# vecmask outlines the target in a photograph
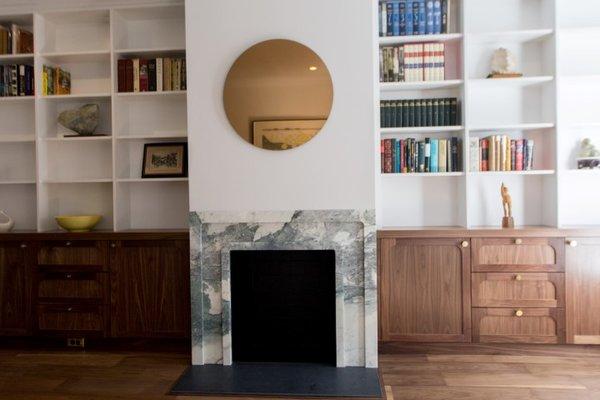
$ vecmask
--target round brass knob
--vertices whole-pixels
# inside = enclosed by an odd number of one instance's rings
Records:
[[[522,279],[522,275],[518,274],[515,276],[515,280],[518,281],[522,281],[523,277]]]
[[[524,314],[525,313],[521,310],[517,310],[515,313],[515,316],[520,317],[522,317]]]
[[[73,310],[72,306],[71,308],[70,306],[67,310],[68,312],[69,310],[69,312]]]
[[[464,249],[465,248],[469,247],[469,242],[467,241],[462,241],[461,245]]]
[[[575,240],[568,240],[567,243],[570,247],[576,247],[578,246],[578,242]]]
[[[515,244],[517,245],[521,245],[523,243],[522,239],[518,238],[517,237],[514,241]]]
[[[72,277],[72,275],[70,274],[66,274],[66,278],[69,279],[73,278]]]
[[[111,248],[115,248],[116,246],[116,244],[115,243],[111,243],[110,246]]]
[[[71,246],[71,242],[69,241],[67,241],[66,244],[66,246]]]
[[[20,248],[24,248],[22,249],[27,248],[27,245],[26,244],[22,244],[21,243]]]

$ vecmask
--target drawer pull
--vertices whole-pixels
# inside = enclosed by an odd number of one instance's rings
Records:
[[[69,312],[70,312],[74,309],[72,307],[68,307],[67,310]]]
[[[521,310],[517,310],[515,313],[515,316],[518,317],[522,317],[524,314],[525,313]]]
[[[27,248],[27,245],[23,243],[23,244],[20,245],[20,248],[25,249],[23,248]]]
[[[67,246],[71,246],[72,243],[69,241],[67,241],[65,245]]]
[[[575,240],[567,240],[567,244],[571,247],[576,247],[578,246],[578,242]]]
[[[523,240],[519,238],[516,238],[514,241],[515,244],[517,245],[521,245],[523,242]]]
[[[116,244],[115,243],[111,243],[110,246],[111,248],[115,248],[116,246]]]
[[[71,279],[72,278],[72,274],[66,274],[66,278],[69,279]]]
[[[515,276],[515,280],[518,281],[522,281],[523,278],[522,275],[518,274]]]
[[[467,241],[462,241],[461,245],[464,249],[465,248],[469,247],[469,242]]]

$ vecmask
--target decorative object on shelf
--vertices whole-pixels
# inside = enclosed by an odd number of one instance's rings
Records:
[[[11,231],[13,228],[15,223],[13,219],[3,211],[1,209],[0,211],[0,232],[4,233],[7,232]]]
[[[598,151],[589,138],[586,138],[581,141],[579,156],[577,159],[577,169],[600,169],[600,151]]]
[[[494,51],[491,62],[492,72],[487,78],[510,78],[521,77],[524,75],[522,73],[516,72],[513,70],[516,66],[516,58],[512,52],[505,48],[500,48]]]
[[[501,193],[504,216],[502,220],[502,228],[514,228],[514,220],[512,216],[512,200],[507,187],[503,182],[501,185]]]
[[[56,216],[55,219],[58,225],[62,228],[70,232],[89,232],[101,221],[102,217],[101,215],[67,215],[63,216]]]
[[[143,166],[142,174],[142,178],[162,178],[187,177],[187,143],[183,142],[178,142],[174,143],[148,143],[144,144]]]
[[[246,50],[233,64],[227,76],[223,91],[223,103],[228,120],[240,138],[246,142],[263,149],[276,150],[288,150],[299,146],[309,141],[320,131],[330,114],[333,102],[333,83],[328,69],[323,61],[314,51],[300,43],[289,40],[276,39],[259,43]]]
[[[86,104],[78,108],[64,111],[59,114],[58,121],[61,125],[76,132],[81,136],[92,136],[99,124],[99,104]]]

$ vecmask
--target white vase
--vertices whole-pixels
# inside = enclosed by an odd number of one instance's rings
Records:
[[[11,231],[14,226],[14,220],[10,217],[3,211],[0,210],[0,232],[7,232]]]

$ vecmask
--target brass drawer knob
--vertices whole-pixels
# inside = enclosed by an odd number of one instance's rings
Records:
[[[110,246],[111,248],[115,248],[116,246],[116,244],[115,243],[111,243]]]
[[[576,247],[578,246],[578,242],[575,240],[567,240],[567,244],[571,247]]]
[[[461,245],[464,249],[465,248],[469,247],[469,242],[467,241],[462,241]]]
[[[20,245],[20,248],[25,249],[23,248],[27,248],[27,245],[23,243],[23,244]]]
[[[515,280],[518,281],[522,281],[523,278],[522,275],[518,274],[515,276]]]
[[[68,307],[67,310],[69,312],[70,312],[74,309],[72,307]]]
[[[72,275],[70,274],[66,274],[66,278],[69,279],[73,278],[72,277]]]
[[[67,241],[66,244],[66,246],[71,246],[72,243],[69,241]]]
[[[514,241],[515,244],[517,245],[521,245],[523,242],[523,240],[519,238],[516,238]]]
[[[518,317],[522,317],[524,314],[525,313],[521,310],[517,310],[515,313],[515,316]]]

